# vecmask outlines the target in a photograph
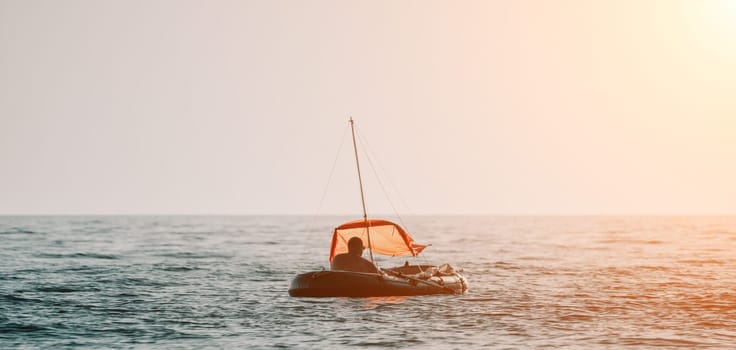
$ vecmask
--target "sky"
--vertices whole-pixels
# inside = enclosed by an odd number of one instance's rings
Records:
[[[26,1],[0,0],[0,214],[269,214],[362,214],[347,118],[355,118],[369,214],[540,215],[645,215],[736,214],[736,0],[388,1]]]

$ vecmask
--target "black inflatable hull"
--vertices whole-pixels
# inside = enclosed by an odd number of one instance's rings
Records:
[[[315,271],[298,275],[292,280],[289,293],[293,297],[366,297],[389,296],[409,296],[443,294],[463,294],[467,289],[467,283],[464,277],[457,273],[447,276],[438,276],[432,277],[428,280],[422,280],[409,276],[402,276],[400,270],[403,268],[396,268],[397,275],[384,275],[344,271]]]

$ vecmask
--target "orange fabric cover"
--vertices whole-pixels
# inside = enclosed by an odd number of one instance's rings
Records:
[[[368,219],[367,223],[370,230],[371,247],[374,253],[390,256],[415,256],[421,252],[427,246],[415,243],[405,230],[398,225],[389,221],[378,219]],[[347,242],[353,237],[357,236],[361,238],[365,248],[369,248],[368,238],[365,220],[357,220],[343,224],[335,229],[332,240],[329,260],[331,262],[336,255],[348,252]]]

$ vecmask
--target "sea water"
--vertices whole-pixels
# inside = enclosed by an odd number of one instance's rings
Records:
[[[305,348],[326,349],[355,347],[436,349],[507,349],[566,348],[595,349],[736,348],[736,217],[411,217],[401,220],[418,243],[432,243],[415,263],[447,263],[464,270],[471,289],[464,295],[368,298],[293,298],[288,295],[289,282],[296,274],[326,268],[332,228],[352,218],[283,216],[173,217],[120,217],[0,217],[0,348],[166,348],[189,349],[212,348]],[[378,263],[386,268],[402,263],[404,259],[379,258]]]

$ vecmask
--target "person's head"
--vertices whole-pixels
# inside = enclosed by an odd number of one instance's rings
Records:
[[[364,249],[362,240],[358,237],[352,237],[348,242],[348,251],[350,254],[355,255],[361,256],[363,252]]]

